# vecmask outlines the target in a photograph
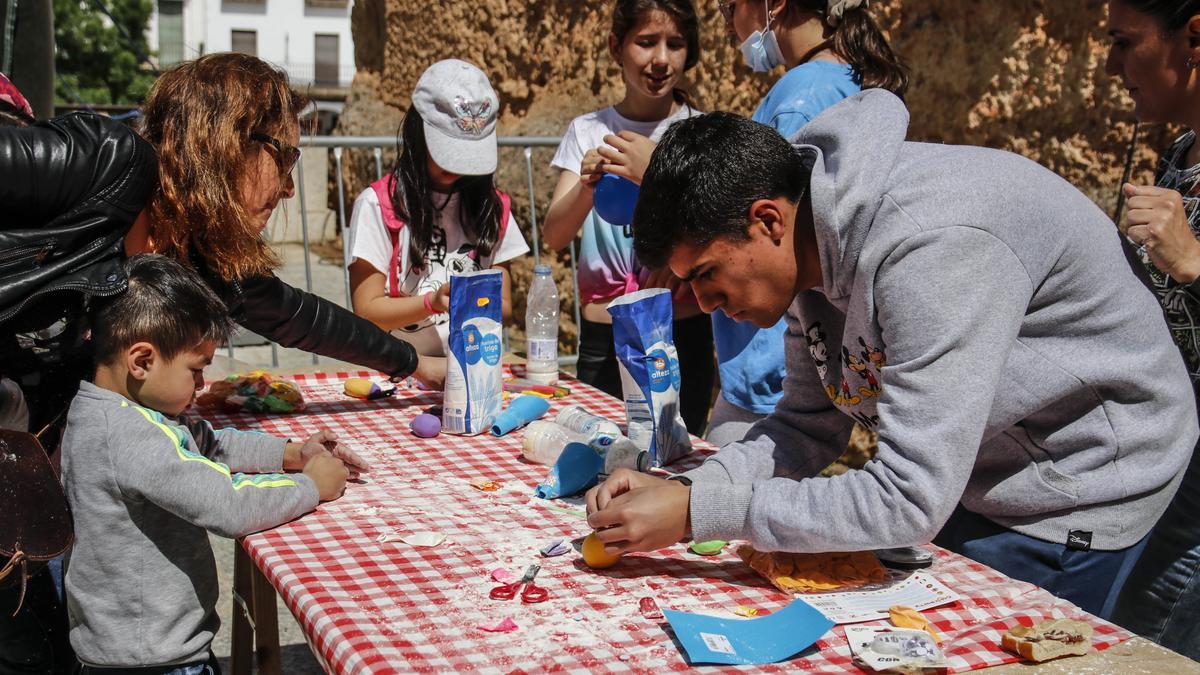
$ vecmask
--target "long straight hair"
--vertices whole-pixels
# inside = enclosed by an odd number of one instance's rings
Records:
[[[686,42],[687,50],[684,67],[685,73],[697,64],[700,57],[700,36],[699,21],[691,0],[617,0],[614,2],[611,31],[619,45],[623,45],[630,32],[636,28],[647,13],[657,10],[663,12],[672,18]],[[694,108],[691,97],[686,91],[680,88],[675,88],[672,93],[676,101]]]
[[[410,232],[409,247],[409,269],[425,269],[426,256],[433,243],[435,214],[434,193],[428,167],[429,155],[422,116],[412,107],[406,114],[401,127],[397,159],[390,176],[389,187],[396,217],[405,223]],[[497,245],[501,228],[502,206],[495,187],[493,174],[478,176],[462,176],[455,181],[452,192],[459,195],[459,221],[467,237],[474,240],[479,260],[489,256]]]
[[[864,6],[845,11],[837,25],[831,27],[833,34],[829,41],[829,47],[852,67],[859,78],[861,88],[885,88],[903,99],[909,80],[907,68],[900,62],[877,23]],[[787,8],[814,13],[826,18],[828,0],[787,0]]]

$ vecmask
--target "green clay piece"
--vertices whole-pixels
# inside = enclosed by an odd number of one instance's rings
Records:
[[[728,543],[720,540],[712,540],[704,542],[693,542],[689,548],[694,554],[705,556],[710,556],[719,554]]]

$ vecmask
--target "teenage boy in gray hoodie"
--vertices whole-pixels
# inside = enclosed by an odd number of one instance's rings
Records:
[[[359,457],[322,431],[300,444],[258,433],[214,429],[204,420],[179,418],[203,384],[203,370],[232,327],[225,306],[193,272],[163,255],[140,255],[126,263],[129,288],[93,314],[92,338],[97,366],[93,383],[83,382],[70,407],[62,447],[62,477],[74,517],[75,542],[68,561],[65,578],[71,642],[86,674],[113,668],[153,669],[144,672],[180,675],[221,672],[209,648],[220,623],[215,610],[219,585],[208,533],[234,538],[284,523],[341,494],[348,472],[343,460],[358,471],[366,468]],[[278,473],[289,468],[302,473]]]
[[[675,124],[658,145],[644,179],[634,224],[636,254],[649,267],[664,265],[693,286],[702,308],[767,328],[786,315],[787,376],[782,399],[773,414],[698,467],[669,481],[622,470],[588,494],[589,520],[610,552],[657,550],[679,540],[746,539],[761,550],[807,552],[854,551],[937,543],[1045,588],[1093,612],[1104,613],[1150,529],[1170,501],[1199,433],[1188,377],[1154,298],[1129,270],[1112,222],[1088,199],[1052,172],[1014,154],[988,149],[907,142],[907,108],[891,93],[872,89],[831,107],[806,126],[791,146],[768,128],[728,114],[705,115]],[[863,469],[827,479],[816,476],[844,450],[854,421],[879,433],[878,455]]]

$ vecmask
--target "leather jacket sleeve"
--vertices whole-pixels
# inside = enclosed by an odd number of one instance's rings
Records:
[[[124,124],[98,115],[76,113],[41,122],[28,128],[0,127],[0,204],[5,204],[5,229],[51,227],[95,228],[92,218],[118,223],[126,229],[143,207],[156,183],[157,163],[152,147]]]
[[[285,347],[294,348],[375,369],[394,377],[406,377],[416,370],[418,359],[416,351],[409,343],[394,337],[374,324],[323,298],[296,288],[271,275],[250,278],[239,282],[213,283],[215,288],[224,288],[223,296],[235,320],[244,327]]]

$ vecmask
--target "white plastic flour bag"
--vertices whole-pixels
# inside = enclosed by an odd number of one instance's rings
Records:
[[[666,289],[647,289],[624,295],[612,301],[607,308],[613,320],[614,343],[620,369],[627,419],[627,436],[638,448],[648,451],[654,466],[664,466],[692,451],[690,438],[679,411],[680,373],[677,353],[673,340],[672,294]]]
[[[498,269],[452,276],[449,307],[450,329],[443,407],[443,431],[448,433],[474,435],[488,431],[501,408],[503,384],[502,355],[502,274]]]

